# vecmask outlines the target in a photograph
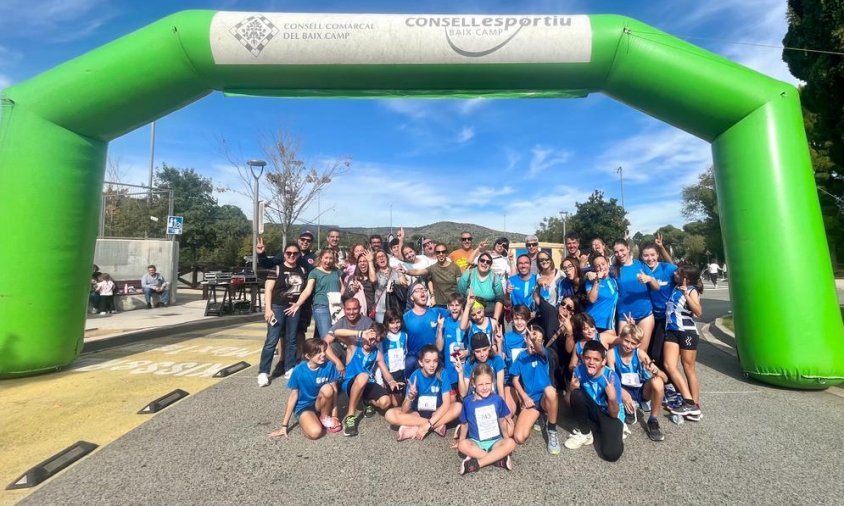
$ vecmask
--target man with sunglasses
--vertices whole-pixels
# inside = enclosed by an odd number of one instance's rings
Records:
[[[472,254],[474,249],[472,244],[473,238],[470,232],[465,231],[461,233],[460,241],[462,247],[454,251],[448,256],[460,269],[462,274],[470,265],[469,258]]]
[[[437,258],[435,253],[435,249],[436,245],[433,240],[429,238],[423,237],[421,240],[422,253],[429,261],[429,265],[432,265],[437,262]]]
[[[413,269],[407,270],[408,274],[428,277],[429,281],[433,288],[432,299],[431,306],[440,307],[445,308],[450,298],[456,293],[457,283],[462,274],[460,269],[455,263],[450,260],[446,245],[442,243],[436,243],[433,249],[437,259],[437,262],[423,269]]]
[[[537,260],[538,255],[540,251],[539,246],[539,242],[537,236],[533,235],[530,235],[525,238],[525,245],[527,249],[527,255],[530,260],[531,265],[530,268],[531,273],[535,274],[539,272],[539,268]]]

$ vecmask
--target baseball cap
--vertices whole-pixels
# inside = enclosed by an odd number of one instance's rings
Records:
[[[314,238],[314,234],[311,232],[307,230],[301,232],[299,238],[307,238],[311,240],[315,239]]]
[[[486,333],[482,332],[477,332],[471,336],[471,340],[472,350],[477,349],[489,347],[491,346],[491,341],[489,337]]]

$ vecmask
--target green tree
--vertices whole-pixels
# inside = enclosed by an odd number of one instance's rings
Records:
[[[831,248],[832,258],[836,260],[836,251],[844,246],[844,147],[844,58],[841,54],[844,50],[844,1],[806,0],[789,0],[787,14],[789,27],[784,39],[783,60],[787,63],[791,74],[807,83],[800,90],[806,128],[824,222]]]
[[[617,199],[612,198],[608,201],[604,199],[603,191],[595,190],[585,203],[575,203],[576,213],[568,218],[566,222],[566,231],[579,233],[583,247],[588,247],[588,243],[594,238],[600,238],[609,243],[624,236],[629,226],[625,211],[618,203]],[[563,243],[563,224],[561,218],[552,216],[543,219],[536,234],[541,241],[558,242]]]
[[[719,211],[715,187],[713,168],[710,167],[699,176],[698,183],[683,187],[682,191],[683,199],[683,208],[680,212],[688,219],[698,219],[700,224],[693,227],[696,234],[704,237],[706,246],[712,255],[722,260],[725,258],[719,216]]]

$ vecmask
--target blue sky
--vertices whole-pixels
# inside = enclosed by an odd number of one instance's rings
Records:
[[[624,198],[632,231],[651,232],[664,224],[682,225],[681,189],[712,163],[708,144],[597,93],[584,99],[498,100],[316,100],[225,97],[218,92],[156,122],[155,164],[194,168],[220,186],[241,187],[236,171],[218,152],[218,138],[225,137],[249,158],[261,156],[258,141],[260,134],[281,127],[301,141],[302,156],[317,165],[345,154],[353,159],[351,169],[332,183],[321,196],[322,222],[348,226],[390,226],[390,203],[393,226],[416,226],[442,220],[465,222],[523,233],[533,233],[543,217],[570,211],[597,188],[610,197],[621,198],[617,167],[624,167]],[[234,11],[507,14],[625,14],[776,78],[797,84],[781,60],[781,50],[761,45],[779,46],[786,30],[786,0],[633,2],[585,1],[309,1],[209,1],[3,0],[0,4],[0,88],[20,82],[179,10],[196,8]],[[149,162],[149,125],[111,142],[108,156],[119,164],[122,182],[146,184]],[[219,203],[240,205],[251,217],[251,201],[235,192],[217,193]],[[317,216],[316,203],[301,216],[307,221]]]

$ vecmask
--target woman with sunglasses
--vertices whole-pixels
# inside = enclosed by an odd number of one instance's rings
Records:
[[[372,319],[375,315],[375,285],[377,282],[377,277],[375,272],[374,255],[370,252],[364,249],[363,253],[359,254],[353,264],[354,268],[353,272],[345,277],[346,292],[345,293],[347,297],[356,297],[361,304],[361,314],[367,315]]]
[[[285,343],[282,349],[284,355],[280,359],[283,363],[283,371],[288,379],[296,363],[297,339],[297,330],[300,314],[287,315],[285,311],[299,298],[305,283],[306,275],[305,271],[298,263],[300,252],[298,245],[290,243],[284,250],[284,260],[281,265],[277,265],[268,271],[265,286],[265,311],[264,318],[267,323],[267,333],[260,360],[258,379],[258,385],[262,387],[269,385],[269,376],[275,349],[283,330]]]
[[[488,243],[486,240],[482,241],[469,257],[470,264],[476,264],[476,260],[482,251],[489,251],[493,261],[492,266],[493,273],[499,277],[506,287],[508,277],[516,274],[515,264],[512,256],[509,251],[509,240],[505,237],[501,237],[495,241],[492,251],[487,249]]]
[[[488,252],[483,252],[478,256],[476,268],[467,269],[462,275],[457,285],[458,292],[465,297],[468,295],[468,290],[471,286],[475,298],[485,301],[485,314],[498,321],[502,315],[503,307],[503,285],[500,279],[492,271],[492,255]]]
[[[313,295],[313,317],[320,336],[327,336],[332,324],[331,310],[329,304],[329,294],[336,293],[338,295],[344,291],[344,284],[340,270],[335,267],[335,252],[330,249],[322,249],[318,255],[318,264],[308,275],[306,287],[299,296],[297,301],[290,305],[284,312],[289,316],[293,316],[307,299]]]

